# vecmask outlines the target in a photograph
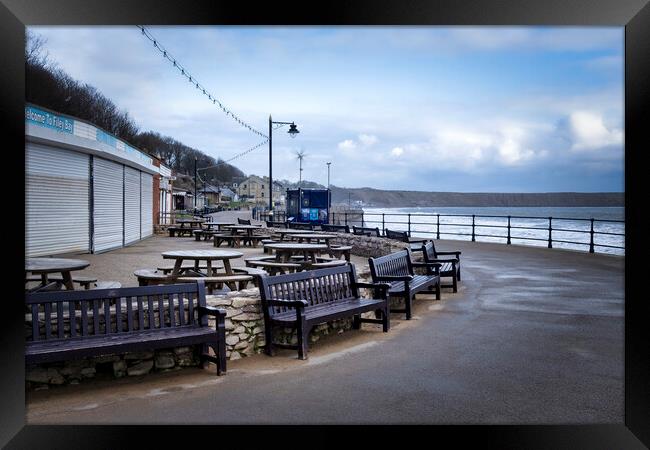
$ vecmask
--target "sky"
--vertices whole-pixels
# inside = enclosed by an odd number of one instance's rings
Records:
[[[274,121],[295,122],[300,133],[292,140],[286,126],[273,131],[273,179],[299,180],[298,151],[304,150],[303,179],[327,185],[327,162],[331,162],[330,183],[337,186],[430,191],[481,192],[624,192],[624,27],[547,27],[331,26],[327,27],[233,26],[145,26],[149,33],[215,98],[245,122],[267,135],[270,114]],[[141,131],[156,131],[225,161],[265,140],[227,116],[172,66],[136,26],[32,27],[28,29],[45,37],[48,57],[74,78],[96,87],[134,119]],[[247,174],[268,175],[268,143],[231,162]]]

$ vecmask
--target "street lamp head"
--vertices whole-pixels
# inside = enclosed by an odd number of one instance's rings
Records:
[[[292,123],[288,132],[292,138],[295,138],[296,136],[299,132],[295,124],[296,123]]]

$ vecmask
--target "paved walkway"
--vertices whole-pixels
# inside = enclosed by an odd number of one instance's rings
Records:
[[[262,354],[229,363],[227,376],[217,377],[213,369],[190,369],[133,379],[95,380],[81,384],[28,393],[27,423],[142,424],[179,423],[198,424],[247,423],[323,423],[520,424],[623,423],[623,364],[624,258],[559,250],[481,243],[440,241],[440,250],[462,249],[463,279],[458,294],[444,289],[441,302],[426,294],[415,301],[415,319],[408,322],[393,314],[391,333],[383,334],[374,324],[321,340],[311,349],[309,361],[297,361],[295,352],[281,349],[273,359]]]

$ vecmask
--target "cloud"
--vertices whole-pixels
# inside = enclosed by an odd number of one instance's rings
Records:
[[[607,128],[604,123],[602,115],[588,111],[576,111],[570,115],[568,121],[573,142],[571,149],[577,151],[590,151],[613,145],[621,145],[623,142],[623,135],[622,130],[613,128]]]
[[[354,141],[348,139],[343,141],[338,144],[338,148],[341,150],[347,151],[356,149],[357,145]]]
[[[363,146],[369,147],[377,143],[378,142],[378,138],[373,135],[361,134],[358,136],[359,140]]]
[[[395,157],[399,157],[404,153],[404,149],[400,147],[395,147],[390,151],[391,156]]]

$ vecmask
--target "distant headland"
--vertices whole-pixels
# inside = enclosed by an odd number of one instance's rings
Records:
[[[572,192],[528,193],[476,193],[385,190],[369,188],[340,188],[332,185],[332,204],[357,204],[361,201],[364,206],[381,207],[430,207],[434,206],[443,207],[563,207],[623,207],[625,203],[625,192],[598,192],[592,193]]]

